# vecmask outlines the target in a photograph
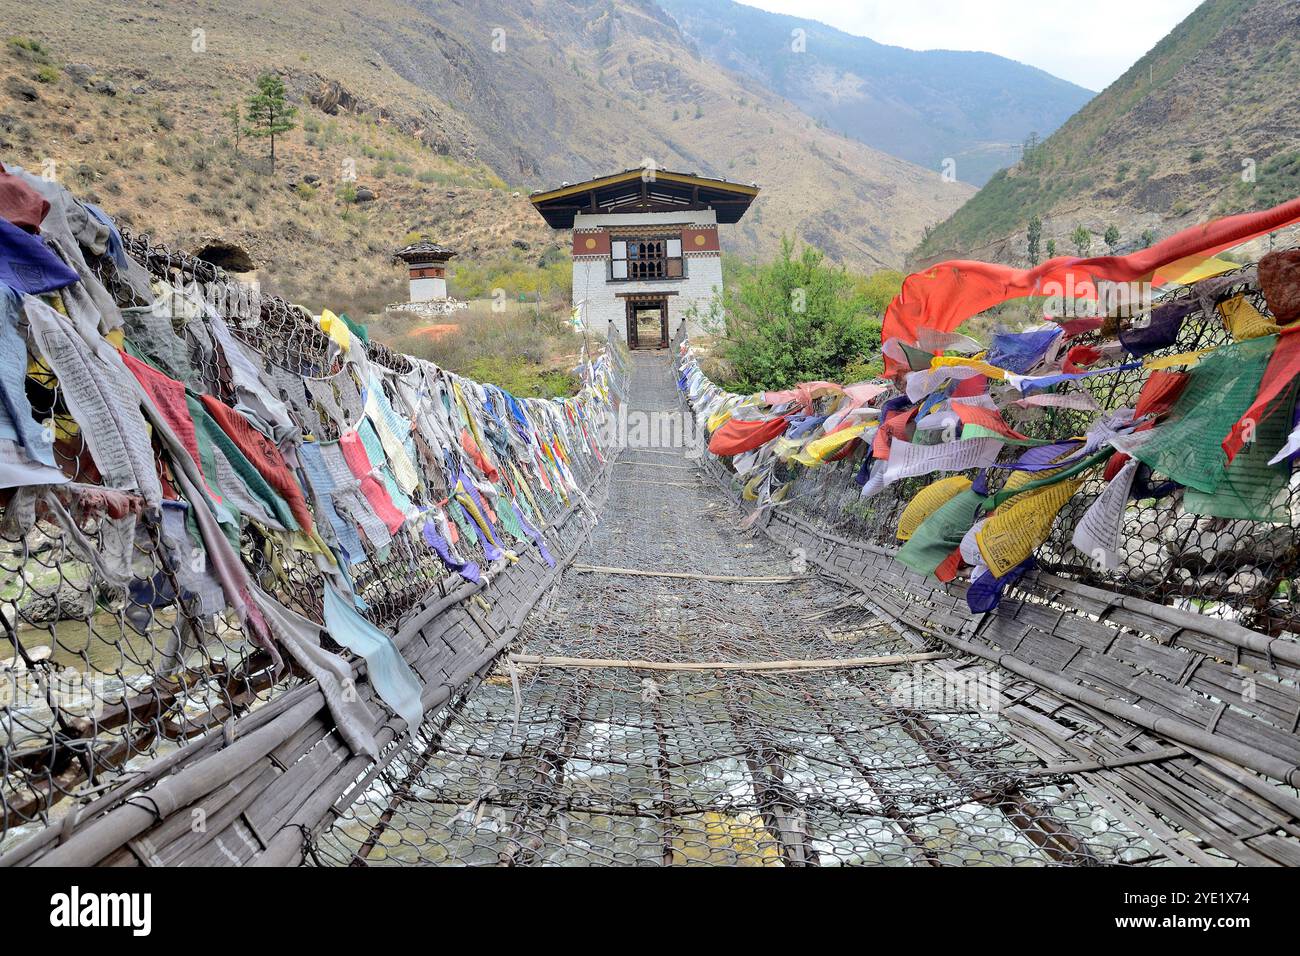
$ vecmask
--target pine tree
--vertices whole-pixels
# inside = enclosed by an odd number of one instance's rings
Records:
[[[1027,233],[1027,252],[1029,260],[1031,266],[1036,266],[1039,261],[1039,255],[1042,230],[1042,220],[1036,213],[1029,222]]]
[[[1077,255],[1081,257],[1087,256],[1091,246],[1091,232],[1085,227],[1080,224],[1071,235],[1071,240],[1075,246]]]
[[[1048,240],[1046,244],[1046,254],[1048,259],[1056,258],[1056,241],[1054,238]]]
[[[230,104],[223,112],[223,116],[231,122],[234,139],[234,144],[237,157],[240,151],[241,138],[243,119],[242,111],[239,103],[235,102]]]
[[[272,176],[275,171],[275,138],[295,128],[294,118],[298,109],[286,103],[286,93],[283,81],[275,72],[266,72],[258,78],[256,91],[249,96],[247,103],[247,117],[250,123],[245,128],[246,134],[258,138],[269,138]]]
[[[1110,254],[1115,256],[1121,235],[1116,225],[1112,224],[1107,227],[1103,237],[1103,240],[1107,247]]]
[[[1040,145],[1041,145],[1037,131],[1031,132],[1022,145],[1022,164],[1028,168],[1033,168],[1037,166],[1037,151]]]

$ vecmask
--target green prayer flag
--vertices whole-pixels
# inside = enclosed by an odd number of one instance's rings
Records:
[[[1228,467],[1216,490],[1210,494],[1190,487],[1186,490],[1183,505],[1185,512],[1197,515],[1285,524],[1291,521],[1287,500],[1287,489],[1291,469],[1288,460],[1272,466],[1268,464],[1287,440],[1292,427],[1292,417],[1288,414],[1275,414],[1267,417],[1259,424],[1252,441],[1243,446]],[[1286,409],[1294,408],[1298,389],[1294,382],[1280,405]]]
[[[1001,433],[974,423],[966,423],[962,425],[961,440],[981,438],[989,438],[996,439],[1010,445],[1026,447],[1033,447],[1044,446],[1056,443],[1058,439],[1011,438]]]
[[[920,524],[897,554],[897,559],[908,567],[924,575],[933,575],[938,566],[959,546],[963,538],[976,521],[986,497],[967,488],[946,502]]]
[[[1131,451],[1131,455],[1179,484],[1210,494],[1215,492],[1224,478],[1228,462],[1222,444],[1234,425],[1250,407],[1259,391],[1260,383],[1277,341],[1278,335],[1270,335],[1222,346],[1189,371],[1187,385],[1169,413],[1168,419],[1152,430],[1149,437]]]
[[[248,492],[260,502],[287,530],[300,530],[299,525],[287,503],[272,487],[197,399],[187,394],[187,403],[195,428],[205,475],[211,474],[214,480],[217,473],[212,450],[213,446],[223,454]]]
[[[900,342],[899,344],[912,370],[921,370],[930,368],[934,356],[931,352],[912,346],[907,345]]]
[[[339,318],[343,320],[347,327],[360,339],[364,342],[369,342],[368,333],[368,327],[364,324],[355,321],[348,316],[346,312],[339,313]]]

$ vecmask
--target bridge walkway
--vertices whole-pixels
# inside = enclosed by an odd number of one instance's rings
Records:
[[[423,746],[404,754],[314,843],[312,859],[324,865],[476,864],[497,865],[631,864],[814,865],[855,864],[1097,864],[1148,857],[1141,838],[1107,823],[1069,780],[1033,772],[1042,763],[1009,737],[997,714],[979,710],[982,671],[956,682],[831,581],[754,533],[737,528],[743,518],[682,447],[641,447],[623,448],[611,469],[607,500],[590,541],[527,621],[520,644],[483,680],[449,706]],[[668,354],[633,352],[628,412],[672,416],[680,412]]]

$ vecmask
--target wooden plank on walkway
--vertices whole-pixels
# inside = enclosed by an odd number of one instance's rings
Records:
[[[575,565],[570,570],[582,573],[598,573],[615,575],[674,578],[708,581],[755,584],[786,583],[810,579],[809,575],[764,576],[716,575],[700,573],[637,569],[603,566]]]
[[[523,654],[509,654],[509,662],[525,666],[589,669],[623,669],[665,671],[789,671],[855,669],[925,662],[951,658],[950,654],[943,652],[927,652],[922,653],[851,658],[836,658],[747,662],[658,662],[633,659],[629,660],[565,657]]]

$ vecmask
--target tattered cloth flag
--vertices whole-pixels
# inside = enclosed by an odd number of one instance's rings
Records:
[[[1183,324],[1188,315],[1201,310],[1199,300],[1189,295],[1185,295],[1155,306],[1142,324],[1134,323],[1119,331],[1119,342],[1130,355],[1139,358],[1153,352],[1168,348],[1176,344]]]
[[[1300,334],[1290,334],[1279,337],[1262,376],[1259,389],[1252,404],[1233,427],[1231,432],[1224,440],[1221,447],[1231,462],[1246,441],[1249,428],[1257,429],[1261,423],[1280,412],[1294,408],[1295,400],[1291,387],[1300,373]]]
[[[1025,374],[1042,361],[1062,333],[1061,327],[1053,326],[1018,333],[1006,332],[995,333],[987,357],[988,363],[1014,373]]]
[[[1156,284],[1186,272],[1187,258],[1211,255],[1300,220],[1300,197],[1265,211],[1228,217],[1186,229],[1148,248],[1123,257],[1109,256],[1089,258],[1057,257],[1027,271],[1004,265],[960,260],[944,262],[909,276],[887,309],[882,324],[882,343],[894,337],[905,343],[917,342],[922,327],[943,332],[955,330],[963,321],[1009,299],[1046,294],[1047,287],[1056,283],[1063,289],[1075,288],[1077,297],[1084,297],[1096,281],[1126,282],[1149,280]],[[901,363],[886,355],[886,371],[891,375],[901,370]]]
[[[1032,555],[1000,577],[987,568],[974,577],[966,593],[967,606],[973,614],[981,614],[995,610],[999,605],[1005,589],[1026,575],[1035,566],[1035,560]]]
[[[361,615],[351,601],[343,597],[327,583],[324,589],[324,614],[327,633],[334,641],[364,658],[371,683],[385,704],[406,722],[408,732],[414,734],[422,721],[424,709],[421,699],[422,686],[419,679],[394,645],[392,638]]]
[[[1223,478],[1228,462],[1223,440],[1251,406],[1277,340],[1270,336],[1227,345],[1217,350],[1188,373],[1188,383],[1170,411],[1167,420],[1148,432],[1114,437],[1113,446],[1150,465],[1152,469],[1185,486],[1213,494]]]
[[[1259,391],[1250,407],[1242,416],[1221,444],[1228,463],[1222,480],[1212,494],[1189,487],[1184,497],[1184,509],[1190,514],[1287,524],[1291,518],[1285,495],[1290,475],[1290,464],[1274,462],[1275,456],[1285,447],[1298,392],[1297,376],[1300,372],[1300,335],[1287,335],[1280,339],[1264,372]]]
[[[940,479],[930,484],[920,491],[905,508],[899,519],[896,536],[901,541],[909,540],[922,523],[941,507],[958,494],[970,488],[972,484],[970,479],[960,474]]]
[[[759,447],[783,433],[788,423],[788,416],[779,416],[774,418],[746,421],[729,418],[711,437],[708,448],[712,454],[722,457],[731,457]]]
[[[36,295],[52,292],[80,281],[78,274],[54,254],[43,242],[4,219],[0,217],[0,282],[21,293]]]
[[[984,562],[996,578],[1004,576],[1032,555],[1033,551],[1047,539],[1057,514],[1082,484],[1082,477],[1050,482],[1041,487],[1018,494],[997,508],[976,537],[976,542]],[[1015,471],[1008,479],[1005,491],[1017,490],[1029,483],[1031,477],[1029,472]],[[1049,473],[1042,480],[1053,478],[1055,474]]]

